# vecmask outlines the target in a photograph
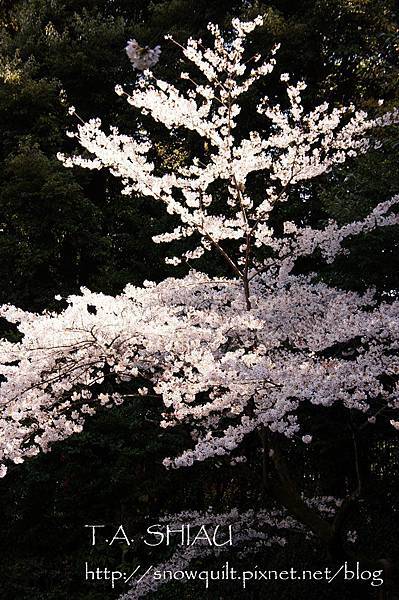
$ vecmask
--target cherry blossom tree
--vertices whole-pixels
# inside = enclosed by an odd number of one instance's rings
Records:
[[[180,242],[186,249],[166,260],[172,264],[190,263],[206,254],[218,254],[226,264],[225,276],[215,278],[193,269],[184,278],[170,278],[158,284],[146,281],[141,288],[129,286],[116,298],[82,289],[81,295],[67,297],[67,307],[59,312],[29,313],[8,305],[1,308],[0,315],[19,326],[21,342],[0,342],[1,404],[1,475],[5,475],[8,462],[18,463],[50,448],[53,443],[83,429],[85,418],[102,406],[109,407],[145,394],[158,397],[162,408],[161,428],[187,424],[193,443],[178,456],[164,458],[166,468],[184,467],[215,457],[227,456],[233,465],[246,460],[241,445],[248,436],[258,436],[263,459],[263,486],[285,512],[279,518],[313,533],[333,549],[346,509],[361,490],[351,490],[332,520],[325,519],[319,505],[306,502],[291,480],[278,440],[283,436],[295,444],[312,444],[312,432],[299,417],[308,407],[342,405],[348,412],[363,415],[363,428],[385,419],[399,430],[398,360],[399,304],[391,295],[381,299],[371,290],[361,294],[324,284],[316,273],[301,273],[297,263],[305,257],[319,257],[331,264],[337,255],[348,252],[344,242],[355,235],[398,224],[398,196],[382,200],[365,218],[340,227],[334,220],[315,228],[302,219],[275,224],[274,216],[299,185],[328,172],[340,164],[379,145],[371,137],[371,130],[398,122],[396,111],[373,119],[352,107],[331,107],[325,102],[307,112],[302,103],[305,82],[293,83],[285,72],[279,78],[287,100],[282,106],[266,96],[259,98],[254,121],[259,127],[243,135],[239,125],[242,97],[275,69],[277,46],[266,60],[245,54],[245,39],[262,20],[260,16],[250,23],[233,20],[230,35],[225,39],[217,26],[209,24],[214,46],[205,48],[200,41],[189,39],[182,52],[191,64],[190,72],[182,72],[182,90],[144,70],[131,94],[118,85],[115,91],[140,113],[164,125],[173,137],[188,129],[205,142],[207,150],[174,170],[163,170],[153,157],[153,141],[141,122],[132,137],[113,129],[106,134],[97,118],[77,125],[77,131],[68,133],[84,148],[84,155],[59,156],[67,168],[76,165],[91,169],[108,169],[122,181],[122,194],[160,201],[178,224],[172,231],[154,237],[156,243]]]

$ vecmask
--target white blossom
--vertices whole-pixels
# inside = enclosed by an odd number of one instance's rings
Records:
[[[159,45],[152,49],[148,47],[141,47],[135,39],[130,39],[127,43],[125,50],[134,69],[144,71],[154,66],[159,60],[161,49]],[[119,94],[119,90],[115,90]]]

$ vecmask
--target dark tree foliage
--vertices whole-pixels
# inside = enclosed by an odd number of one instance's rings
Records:
[[[136,116],[114,92],[114,84],[133,85],[136,77],[123,51],[127,40],[134,37],[146,45],[162,44],[162,56],[156,72],[179,85],[181,59],[176,47],[162,40],[167,32],[183,43],[189,36],[206,38],[209,20],[228,27],[231,16],[251,17],[265,13],[265,24],[253,36],[253,51],[265,53],[279,41],[279,72],[290,72],[293,79],[304,78],[308,84],[305,100],[310,106],[322,98],[334,105],[353,103],[375,114],[398,104],[398,4],[393,0],[277,0],[269,2],[242,0],[174,0],[137,2],[130,0],[2,0],[0,10],[0,303],[8,302],[34,310],[57,307],[53,295],[75,293],[82,286],[107,293],[118,293],[129,282],[139,285],[145,279],[159,280],[173,273],[162,261],[167,250],[152,243],[151,236],[167,228],[167,218],[160,207],[146,199],[121,196],[119,182],[104,172],[66,170],[56,158],[57,151],[73,152],[74,148],[65,131],[73,126],[66,107],[73,104],[82,118],[97,117],[128,132],[134,131]],[[16,467],[0,485],[1,600],[97,600],[115,597],[124,590],[84,583],[85,560],[124,569],[150,559],[133,548],[125,552],[122,547],[90,547],[84,523],[124,523],[139,531],[147,515],[155,520],[161,512],[193,508],[258,507],[263,503],[256,474],[260,469],[255,440],[248,442],[248,465],[232,468],[222,459],[185,471],[165,472],[160,460],[185,444],[185,430],[163,433],[158,429],[159,408],[148,399],[93,416],[85,432],[55,446],[51,453]],[[381,149],[347,165],[306,188],[299,187],[276,220],[300,215],[304,223],[334,218],[343,223],[364,216],[372,206],[398,192],[399,182],[396,154],[399,143],[397,129],[380,132]],[[366,501],[352,519],[367,547],[398,558],[397,534],[398,448],[387,432],[383,441],[367,430],[358,445]],[[315,420],[314,438],[334,440],[304,449],[301,456],[285,449],[298,482],[305,491],[310,477],[319,482],[320,493],[341,495],[355,482],[352,431],[348,415],[333,411]],[[352,252],[328,269],[319,265],[322,277],[341,286],[361,290],[373,284],[380,294],[392,294],[398,287],[399,263],[396,233],[389,229],[347,243]],[[368,591],[339,586],[333,589],[304,583],[298,586],[268,586],[267,597],[294,600],[372,598]],[[299,552],[297,548],[259,557],[268,568],[323,568],[328,558],[315,543],[310,543]],[[169,166],[185,160],[199,140],[172,139],[153,123],[152,130],[158,140],[155,159]],[[216,588],[208,594],[190,585],[159,591],[160,598],[243,598],[240,588]],[[278,97],[281,92],[277,75],[267,81],[267,95]],[[222,270],[222,264],[205,262],[198,267],[213,274]],[[243,111],[242,128],[250,126],[249,113]],[[253,598],[264,597],[265,589],[251,592]],[[0,325],[5,335],[14,335],[4,323]],[[315,261],[300,267],[313,270]],[[311,198],[304,208],[303,196]],[[252,183],[261,189],[261,179]]]

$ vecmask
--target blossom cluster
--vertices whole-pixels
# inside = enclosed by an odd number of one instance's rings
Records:
[[[159,522],[168,525],[172,529],[178,531],[183,527],[188,526],[194,530],[215,530],[218,526],[225,533],[230,526],[234,533],[233,538],[235,557],[239,560],[249,555],[255,555],[261,552],[263,557],[268,548],[276,549],[284,546],[298,535],[303,539],[303,534],[312,539],[313,534],[295,519],[288,515],[286,510],[274,508],[240,511],[236,508],[220,513],[215,513],[211,507],[206,511],[197,511],[187,510],[174,515],[166,514],[160,517]],[[212,556],[212,566],[217,559],[232,549],[229,545],[210,546],[205,535],[197,542],[189,546],[176,547],[167,561],[157,565],[142,577],[132,582],[128,592],[120,596],[119,600],[136,600],[150,593],[154,593],[171,579],[154,578],[153,572],[172,572],[185,571],[191,563],[200,559],[207,561]],[[327,515],[327,519],[333,519],[343,500],[330,496],[319,497],[303,498],[306,505],[315,508],[318,513]],[[353,542],[356,538],[356,532],[348,531],[348,540]]]
[[[125,49],[127,55],[134,69],[144,71],[153,67],[158,62],[161,53],[161,49],[159,45],[152,49],[148,47],[141,47],[135,39],[129,40]]]
[[[2,307],[0,315],[17,324],[24,338],[18,343],[0,342],[0,372],[6,380],[1,386],[2,398],[0,459],[19,463],[42,450],[46,451],[51,443],[81,430],[86,416],[94,413],[98,408],[143,395],[148,389],[160,398],[164,407],[162,427],[186,423],[196,430],[194,445],[177,457],[164,459],[167,466],[185,466],[215,456],[234,454],[245,436],[262,426],[291,438],[302,435],[305,443],[310,442],[308,430],[302,431],[296,415],[298,408],[308,403],[329,407],[338,402],[371,418],[384,405],[394,410],[399,406],[398,385],[384,385],[384,379],[395,381],[398,371],[399,302],[377,303],[371,293],[361,295],[314,282],[308,277],[291,276],[282,287],[269,274],[260,275],[253,281],[250,312],[246,308],[239,280],[215,280],[194,271],[184,279],[171,279],[142,288],[128,286],[123,294],[113,297],[82,290],[82,294],[67,298],[68,307],[60,313],[31,314],[10,306]],[[120,393],[123,382],[131,382],[132,391]]]
[[[93,169],[107,168],[124,183],[122,193],[154,198],[166,204],[166,211],[180,220],[180,225],[171,232],[155,236],[156,243],[168,242],[199,235],[199,240],[194,249],[177,256],[168,257],[167,262],[174,264],[198,258],[211,249],[221,250],[223,240],[243,241],[240,246],[241,252],[230,264],[238,275],[241,265],[246,271],[254,264],[253,255],[248,250],[250,246],[276,246],[274,233],[270,225],[270,217],[274,207],[288,199],[290,187],[325,173],[346,160],[366,152],[372,144],[367,136],[373,128],[391,125],[399,121],[397,110],[371,120],[364,111],[356,111],[354,107],[331,107],[325,102],[308,112],[303,109],[301,94],[306,87],[305,82],[291,83],[288,73],[281,76],[281,84],[286,90],[286,107],[274,102],[267,97],[261,98],[256,108],[258,115],[265,120],[260,131],[252,130],[244,137],[237,126],[241,111],[240,100],[255,82],[271,73],[275,69],[277,47],[272,49],[270,57],[262,61],[259,55],[246,61],[245,36],[263,21],[260,17],[246,24],[233,19],[232,27],[236,37],[225,41],[217,25],[208,26],[214,37],[214,48],[204,48],[199,40],[189,39],[182,53],[199,71],[203,81],[197,82],[185,71],[180,75],[192,85],[186,92],[155,76],[147,69],[131,94],[125,93],[122,86],[116,86],[116,93],[126,96],[128,103],[143,114],[149,115],[177,135],[183,129],[194,131],[207,142],[208,151],[203,155],[193,156],[190,163],[162,173],[150,158],[152,144],[142,126],[133,137],[122,134],[114,127],[109,134],[102,131],[100,119],[93,119],[79,126],[73,136],[94,158],[58,155],[67,167],[77,165]],[[255,172],[263,173],[264,193],[260,200],[248,191],[248,177]],[[221,182],[225,187],[224,203],[220,203],[220,192],[213,192]],[[311,229],[302,231],[302,242],[310,245]],[[336,238],[331,226],[325,233],[326,240],[329,233]]]
[[[161,523],[165,522],[175,530],[188,524],[192,528],[199,527],[212,528],[219,527],[226,529],[231,526],[234,530],[234,547],[237,552],[236,556],[240,558],[250,553],[256,553],[268,547],[282,546],[286,545],[286,536],[300,532],[304,529],[293,519],[280,510],[250,510],[240,513],[235,507],[226,513],[214,513],[212,509],[205,511],[186,511],[172,515],[165,515],[159,519]],[[194,560],[206,559],[211,556],[217,558],[222,554],[229,550],[229,546],[211,547],[204,539],[193,545],[176,548],[171,557],[163,563],[156,566],[155,570],[159,572],[170,572],[184,571]],[[119,600],[136,600],[150,593],[154,593],[169,580],[160,578],[154,578],[152,570],[132,583],[128,592],[120,596]]]

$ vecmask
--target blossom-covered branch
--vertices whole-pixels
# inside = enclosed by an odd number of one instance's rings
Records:
[[[144,115],[148,115],[177,135],[184,129],[194,132],[206,140],[208,151],[200,156],[191,156],[191,163],[161,174],[149,157],[153,145],[142,126],[134,137],[121,134],[115,127],[107,135],[101,128],[101,123],[97,118],[78,126],[76,133],[71,133],[94,158],[60,156],[66,166],[78,165],[95,169],[107,168],[123,180],[123,193],[155,198],[165,203],[167,211],[180,219],[180,225],[171,232],[155,236],[154,242],[171,242],[199,234],[199,241],[193,249],[167,259],[172,264],[199,258],[207,251],[217,249],[234,273],[241,278],[249,309],[249,272],[255,265],[253,249],[259,246],[282,247],[287,243],[277,239],[270,225],[270,216],[276,205],[287,200],[291,186],[321,175],[347,159],[366,152],[372,144],[367,136],[373,128],[389,125],[398,121],[398,112],[387,113],[382,117],[370,120],[364,111],[356,111],[354,107],[331,107],[325,102],[308,112],[303,108],[301,94],[306,87],[304,82],[292,84],[288,74],[281,75],[281,84],[286,92],[287,101],[284,107],[266,97],[260,99],[253,114],[262,120],[259,131],[253,130],[244,135],[238,125],[242,98],[254,83],[270,74],[275,68],[277,46],[273,49],[269,58],[262,61],[259,54],[249,61],[245,55],[245,38],[262,20],[261,16],[252,22],[243,23],[237,20],[232,21],[233,38],[225,40],[217,26],[208,26],[214,38],[213,48],[204,48],[199,41],[190,38],[181,51],[206,80],[198,84],[186,71],[180,75],[189,83],[184,92],[174,85],[157,78],[147,69],[132,93],[126,94],[120,85],[116,86],[117,94],[126,96],[127,102]],[[248,185],[248,175],[261,171],[264,184],[262,196],[252,194]],[[336,245],[337,235],[342,237],[344,231],[336,232],[332,223],[328,230],[332,237],[331,246]],[[234,255],[223,247],[223,242],[233,240],[238,242]],[[376,214],[383,214],[388,208],[385,204],[376,209]],[[395,223],[395,217],[388,216],[383,224]],[[223,196],[215,183],[225,185]],[[309,232],[303,230],[301,238],[303,243]],[[352,235],[347,226],[345,236]]]

